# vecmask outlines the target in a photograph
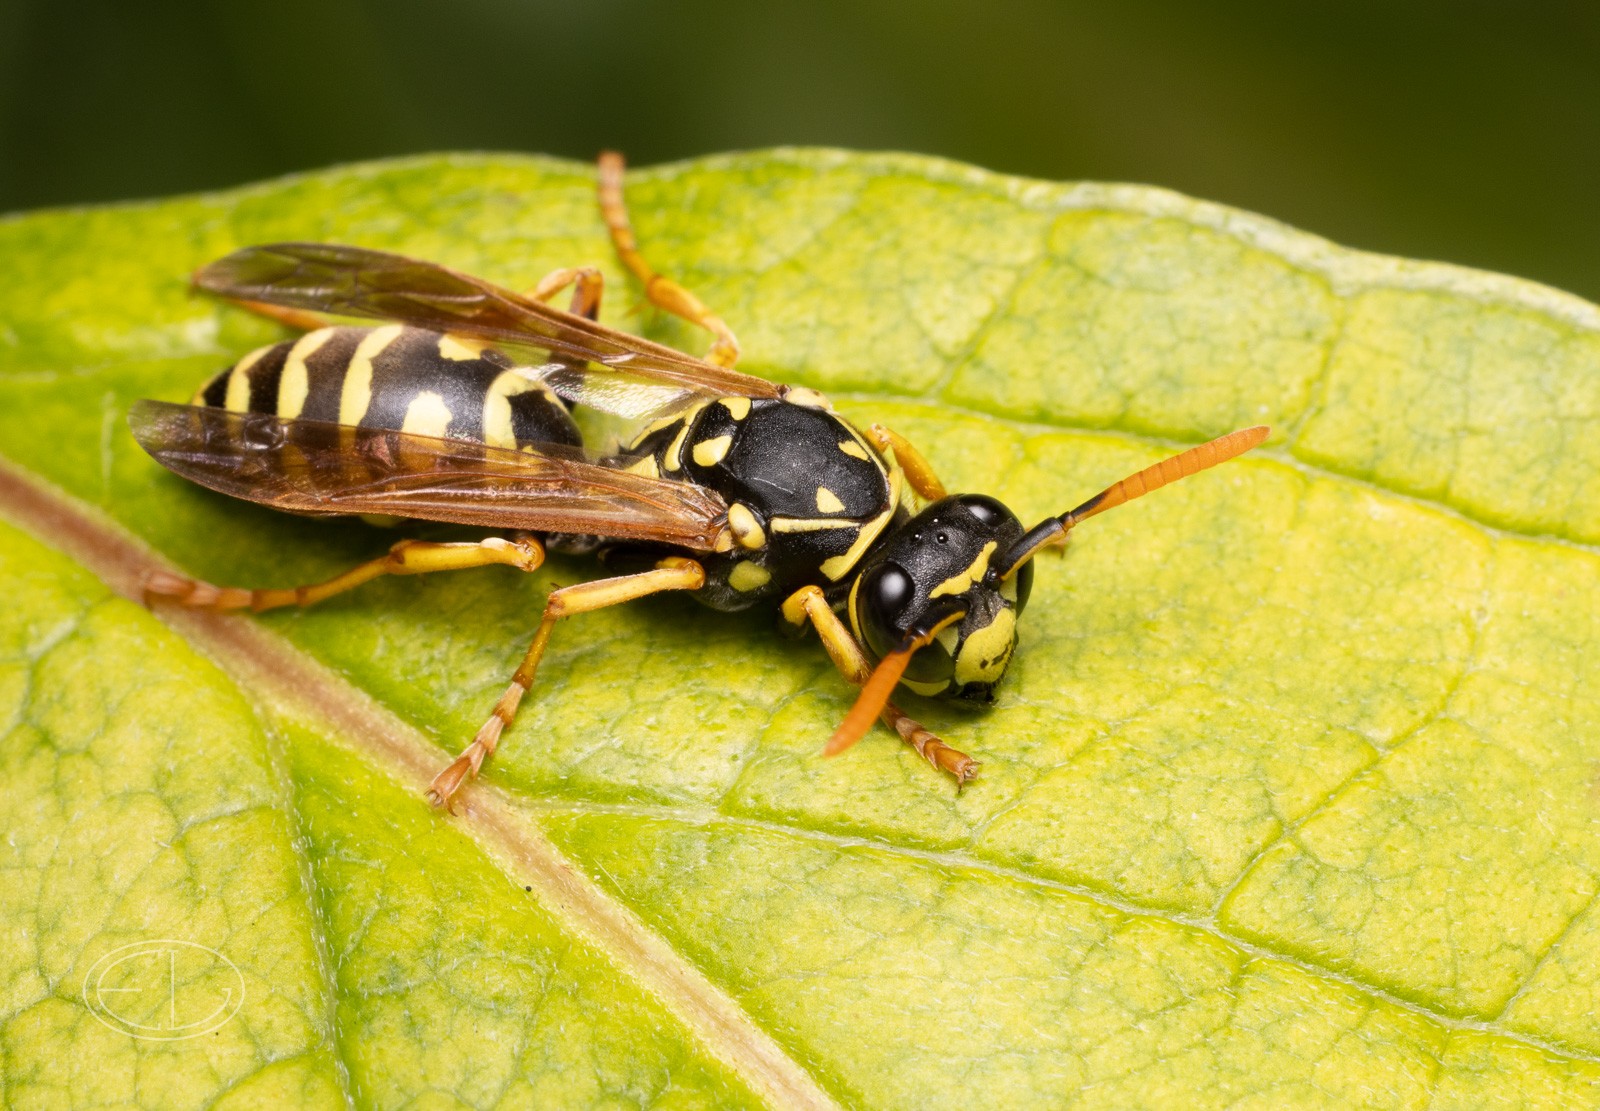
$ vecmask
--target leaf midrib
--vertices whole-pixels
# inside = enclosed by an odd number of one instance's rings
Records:
[[[715,1036],[668,1004],[689,1029],[754,1088],[771,1097],[788,1094],[782,1105],[833,1106],[816,1082],[727,995],[545,841],[541,846],[514,826],[517,813],[524,808],[657,817],[695,824],[728,824],[985,874],[1082,898],[1125,915],[1169,923],[1205,933],[1247,957],[1277,961],[1416,1014],[1449,1031],[1482,1033],[1570,1061],[1600,1064],[1600,1055],[1485,1021],[1463,1018],[1390,992],[1363,979],[1239,937],[1221,928],[1213,918],[1148,907],[1087,886],[1040,877],[959,852],[918,849],[884,840],[827,833],[791,824],[724,815],[720,811],[635,804],[586,804],[568,800],[512,799],[482,784],[457,826],[497,863],[564,868],[590,899],[601,901],[625,923],[632,942],[665,950],[690,982],[657,980],[617,949],[621,934],[598,938],[577,919],[580,929],[605,955],[664,998],[673,994],[712,1011],[733,1012],[733,1025],[753,1033],[762,1045],[740,1044]],[[230,616],[161,611],[164,624],[250,690],[270,689],[276,712],[338,726],[329,732],[338,743],[410,785],[419,799],[438,759],[437,749],[419,731],[259,623]],[[135,600],[145,572],[166,564],[119,525],[104,520],[98,511],[0,461],[0,513],[85,566],[114,592]],[[550,896],[549,873],[508,870],[521,879],[535,879]],[[554,907],[572,923],[571,910],[555,893]]]
[[[837,1105],[821,1086],[726,994],[643,925],[632,911],[602,892],[540,834],[517,828],[514,810],[494,791],[477,791],[455,822],[499,868],[534,887],[544,909],[653,994],[707,1050],[774,1106],[836,1109]],[[333,741],[404,784],[422,807],[423,789],[435,773],[439,751],[417,730],[257,622],[224,615],[167,610],[160,613],[164,624],[196,651],[214,662],[239,686],[267,704],[260,717],[312,721]],[[0,515],[83,565],[115,593],[136,601],[146,572],[165,565],[142,542],[89,507],[0,461]],[[306,888],[312,922],[320,929],[323,914],[312,883]],[[328,993],[337,993],[337,981],[330,962],[318,966]],[[336,1028],[330,1024],[328,1033],[335,1058],[342,1056]],[[284,802],[293,809],[292,791]]]

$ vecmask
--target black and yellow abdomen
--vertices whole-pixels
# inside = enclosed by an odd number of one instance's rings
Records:
[[[256,350],[205,384],[192,403],[225,409],[465,440],[513,450],[551,443],[579,446],[581,436],[565,406],[549,389],[518,368],[504,353],[478,342],[397,324],[380,327],[330,327]]]

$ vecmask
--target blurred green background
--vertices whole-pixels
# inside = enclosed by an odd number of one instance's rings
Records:
[[[206,189],[346,160],[439,149],[523,149],[586,158],[615,145],[638,164],[782,143],[930,152],[1028,176],[1149,182],[1261,212],[1354,246],[1517,273],[1600,299],[1600,3],[1361,0],[1337,4],[1258,0],[1237,3],[831,0],[806,5],[715,0],[650,3],[621,0],[275,0],[0,0],[0,211]]]

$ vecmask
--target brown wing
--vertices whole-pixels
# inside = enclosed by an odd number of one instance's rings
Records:
[[[663,542],[698,551],[713,551],[726,530],[727,505],[719,495],[704,487],[635,475],[582,459],[575,450],[554,444],[537,451],[518,451],[412,434],[145,400],[131,407],[129,422],[136,439],[159,463],[186,479],[226,494],[287,511],[318,514],[379,514],[497,528],[572,533]]]
[[[696,392],[757,398],[779,398],[782,388],[766,380],[709,364],[664,346],[611,329],[445,267],[382,252],[337,244],[287,243],[244,248],[202,268],[194,277],[197,287],[227,297],[332,313],[397,321],[438,331],[472,336],[502,345],[534,347],[604,367],[616,372]]]

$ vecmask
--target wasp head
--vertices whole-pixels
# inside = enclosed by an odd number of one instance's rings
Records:
[[[909,641],[938,629],[932,640],[914,652],[900,682],[917,693],[989,702],[1011,659],[1016,645],[1016,619],[1026,605],[1032,582],[1032,564],[1024,563],[1004,578],[1002,560],[1024,533],[1016,516],[995,498],[971,494],[948,497],[928,506],[877,547],[864,561],[849,596],[849,615],[857,633],[870,652],[880,659]]]

